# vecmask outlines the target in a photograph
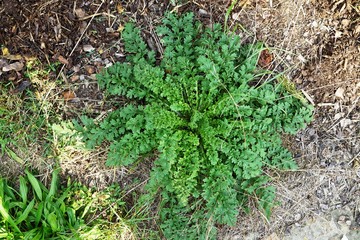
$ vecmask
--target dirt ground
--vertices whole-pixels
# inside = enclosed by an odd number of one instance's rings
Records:
[[[315,118],[312,124],[288,143],[299,165],[299,171],[270,173],[278,190],[278,199],[281,203],[273,212],[272,218],[268,222],[255,208],[251,214],[240,216],[236,227],[225,227],[220,230],[219,239],[262,239],[266,240],[289,239],[360,239],[360,92],[360,2],[353,0],[294,0],[238,0],[229,16],[228,25],[240,35],[245,43],[257,40],[265,42],[274,56],[274,67],[283,71],[294,82],[311,104],[315,105]],[[122,61],[124,57],[123,47],[119,37],[123,24],[131,20],[141,27],[150,47],[154,45],[154,28],[159,22],[165,11],[185,12],[193,11],[198,19],[207,24],[215,22],[225,22],[226,14],[231,2],[227,0],[197,1],[185,1],[181,4],[174,4],[170,1],[153,0],[149,1],[133,0],[129,1],[45,0],[8,0],[0,2],[0,45],[7,48],[11,57],[0,57],[0,81],[12,81],[17,89],[23,90],[22,82],[26,81],[25,69],[21,67],[31,56],[39,59],[42,63],[55,65],[56,70],[50,80],[60,79],[61,85],[54,90],[55,98],[64,102],[61,106],[64,119],[85,113],[98,116],[105,112],[114,104],[121,104],[121,99],[105,99],[96,84],[95,74],[116,61]],[[142,174],[124,169],[108,169],[104,167],[104,152],[99,151],[98,156],[88,156],[74,161],[63,161],[63,168],[66,173],[87,184],[103,187],[112,182],[120,182]],[[89,164],[89,159],[97,159],[97,164]]]

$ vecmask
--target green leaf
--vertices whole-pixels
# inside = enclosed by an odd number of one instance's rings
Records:
[[[55,194],[57,190],[58,179],[58,175],[61,169],[57,169],[52,172],[52,179],[49,192],[46,197],[46,201],[49,201]]]
[[[38,202],[37,209],[35,215],[35,225],[38,226],[43,215],[44,204],[45,204],[44,202],[40,202],[39,204]]]
[[[17,225],[19,225],[22,221],[26,220],[29,214],[33,209],[35,203],[35,199],[33,199],[28,205],[23,212],[17,219],[15,223]]]
[[[48,222],[50,226],[52,231],[55,232],[57,232],[59,229],[58,222],[58,218],[56,214],[54,213],[56,212],[52,212],[47,215],[46,216],[47,222]]]
[[[28,188],[26,179],[22,176],[20,176],[20,195],[24,204],[26,204],[27,200]]]
[[[29,181],[32,186],[33,190],[35,191],[36,195],[37,196],[39,200],[43,200],[42,195],[42,191],[40,185],[40,184],[36,178],[27,170],[25,170],[26,173]]]
[[[5,147],[5,151],[11,158],[17,162],[22,165],[23,164],[24,164],[23,158],[22,160],[14,151],[13,151],[7,147]]]
[[[4,220],[4,221],[9,223],[14,229],[16,231],[20,233],[21,233],[20,229],[18,228],[13,219],[9,214],[3,205],[3,199],[4,198],[0,197],[0,213]]]

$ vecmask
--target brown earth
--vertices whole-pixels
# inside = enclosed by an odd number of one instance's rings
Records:
[[[237,226],[221,228],[219,239],[285,239],[298,229],[305,229],[308,219],[327,216],[333,211],[346,208],[351,220],[349,228],[355,230],[360,226],[360,154],[360,110],[360,3],[353,0],[322,1],[308,0],[239,0],[229,15],[228,26],[241,36],[244,42],[259,40],[265,42],[274,56],[274,65],[291,79],[315,107],[315,119],[311,125],[288,142],[300,167],[298,171],[270,173],[278,190],[278,199],[283,203],[276,208],[269,223],[255,207],[251,215],[240,215]],[[186,1],[182,4],[174,5],[169,1],[106,1],[34,0],[28,1],[9,0],[0,2],[0,45],[8,50],[7,56],[0,56],[0,81],[12,81],[16,89],[24,90],[22,83],[27,80],[24,67],[19,67],[14,71],[3,71],[3,67],[16,63],[26,63],[30,57],[38,58],[43,64],[53,64],[57,70],[50,77],[53,82],[57,77],[61,82],[53,92],[54,101],[59,102],[64,119],[85,113],[100,116],[114,105],[122,103],[122,99],[105,99],[96,83],[95,74],[114,62],[124,60],[123,47],[119,37],[123,24],[133,19],[141,28],[149,46],[156,49],[157,38],[154,29],[165,11],[194,12],[197,18],[207,24],[218,22],[224,23],[227,10],[232,1]],[[127,181],[133,177],[143,178],[140,173],[146,166],[137,171],[126,169],[108,169],[104,167],[105,152],[99,148],[98,154],[86,156],[75,161],[69,159],[63,163],[64,171],[75,178],[93,186],[103,187],[112,182]],[[11,169],[5,161],[3,167]]]

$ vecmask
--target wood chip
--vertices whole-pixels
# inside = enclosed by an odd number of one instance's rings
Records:
[[[73,66],[72,70],[76,73],[80,71],[80,67],[78,64],[77,66]]]
[[[343,33],[341,31],[337,31],[336,29],[335,34],[335,38],[340,38],[341,37]]]
[[[348,19],[343,19],[341,22],[341,23],[344,27],[348,27],[350,25],[351,21]]]
[[[346,118],[342,119],[340,121],[340,125],[343,129],[344,128],[352,124],[354,122],[350,119]]]
[[[232,15],[232,19],[236,21],[237,19],[238,21],[241,13],[239,12],[237,13],[233,13]]]
[[[80,75],[74,75],[70,77],[70,81],[73,82],[74,82],[78,81],[80,77],[78,76]]]
[[[347,236],[344,234],[341,240],[348,240]]]
[[[59,54],[58,61],[61,62],[63,64],[68,65],[69,63],[67,59],[60,55]]]

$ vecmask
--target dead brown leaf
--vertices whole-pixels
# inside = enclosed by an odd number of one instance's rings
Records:
[[[22,92],[27,88],[30,86],[31,86],[31,82],[26,80],[24,81],[22,81],[16,88],[12,93],[18,93]]]
[[[85,65],[85,71],[86,69],[87,73],[91,75],[92,74],[95,72],[95,68],[92,66],[87,65],[86,67]]]
[[[24,65],[24,64],[20,62],[16,62],[11,64],[10,64],[3,67],[2,70],[3,72],[7,72],[13,70],[17,71],[21,71],[23,69]]]
[[[117,11],[119,14],[123,13],[125,9],[124,8],[120,2],[118,5],[117,3]]]
[[[63,96],[64,100],[69,101],[75,98],[76,97],[74,92],[70,90],[65,91],[63,92]]]
[[[8,64],[8,63],[9,62],[4,59],[0,58],[0,69],[1,69]]]
[[[260,54],[258,61],[258,65],[263,68],[268,68],[273,60],[273,56],[268,49],[264,49]]]
[[[9,48],[3,47],[2,50],[2,55],[5,56],[10,55],[10,53],[8,49]]]

